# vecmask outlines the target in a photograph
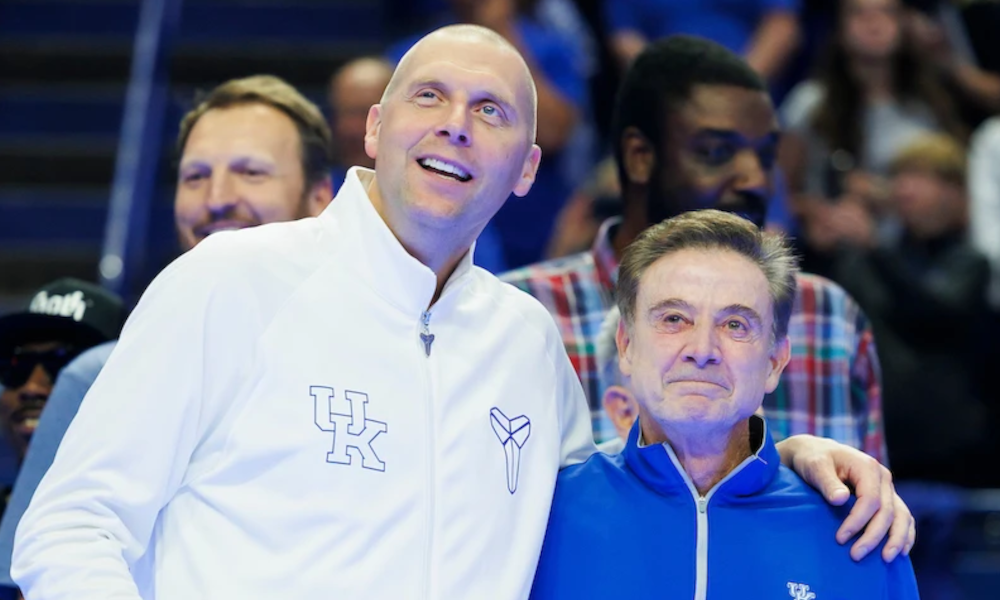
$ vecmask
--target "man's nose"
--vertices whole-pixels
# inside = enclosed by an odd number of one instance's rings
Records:
[[[223,170],[214,172],[211,178],[208,196],[206,200],[206,205],[209,211],[214,214],[223,214],[238,203],[238,195],[236,187],[235,175]]]
[[[718,364],[722,361],[718,341],[718,337],[715,327],[710,324],[696,324],[690,332],[683,354],[683,360],[695,363],[698,368],[703,368],[711,364]]]
[[[463,146],[467,146],[471,143],[470,126],[470,116],[468,107],[465,103],[455,102],[445,116],[444,122],[442,123],[437,132],[439,136],[448,138],[452,143]]]
[[[752,193],[762,197],[768,197],[770,193],[772,169],[766,167],[757,152],[748,148],[738,153],[735,161],[736,173],[734,184],[734,190],[743,193]]]
[[[48,398],[51,392],[54,378],[48,374],[41,365],[35,365],[34,369],[26,382],[18,391],[18,397],[22,400],[40,399],[44,400]]]

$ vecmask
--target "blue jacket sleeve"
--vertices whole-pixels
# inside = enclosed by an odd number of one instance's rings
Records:
[[[919,593],[912,564],[908,556],[900,556],[886,566],[887,571],[883,596],[884,600],[919,600]]]

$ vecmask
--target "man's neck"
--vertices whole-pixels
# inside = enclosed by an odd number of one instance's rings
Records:
[[[623,190],[622,201],[625,209],[622,216],[622,221],[616,229],[611,240],[611,243],[616,259],[620,259],[626,247],[634,241],[639,234],[651,225],[648,222],[645,199],[643,193],[637,190]]]
[[[701,428],[660,427],[656,424],[649,426],[640,421],[645,444],[660,443],[668,443],[697,490],[702,496],[706,494],[748,457],[753,454],[750,445],[749,420],[741,420],[728,431],[708,430]]]
[[[380,195],[376,179],[373,175],[366,187],[370,200],[385,224],[407,252],[435,273],[437,281],[435,291],[430,303],[431,306],[438,300],[447,282],[463,258],[470,249],[472,242],[465,243],[460,241],[464,236],[458,234],[453,230],[447,234],[429,235],[417,221],[409,216],[395,213],[391,209],[389,203],[384,202]]]

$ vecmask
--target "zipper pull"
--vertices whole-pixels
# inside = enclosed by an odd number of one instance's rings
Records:
[[[431,352],[431,346],[435,338],[435,336],[429,332],[429,324],[431,316],[430,311],[424,311],[421,316],[422,328],[422,332],[420,333],[420,337],[423,342],[426,355],[429,357]]]
[[[697,502],[698,512],[704,514],[707,509],[707,499],[704,497],[699,497]]]

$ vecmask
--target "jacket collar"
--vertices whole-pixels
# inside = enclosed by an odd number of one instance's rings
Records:
[[[755,415],[750,418],[749,433],[753,454],[741,463],[706,495],[729,497],[751,496],[764,490],[777,474],[780,463],[780,458],[763,418]],[[683,470],[674,452],[668,443],[656,444],[640,447],[638,443],[640,430],[638,420],[632,427],[624,452],[626,464],[646,486],[663,495],[691,494],[694,487],[689,484],[690,478]]]
[[[339,252],[334,259],[351,269],[359,279],[386,301],[407,313],[419,316],[428,306],[436,289],[437,278],[432,270],[408,253],[383,220],[372,204],[367,191],[368,186],[374,182],[374,170],[353,166],[347,173],[344,183],[329,206],[318,216]],[[444,287],[441,299],[469,281],[472,269],[473,246],[463,257]]]

